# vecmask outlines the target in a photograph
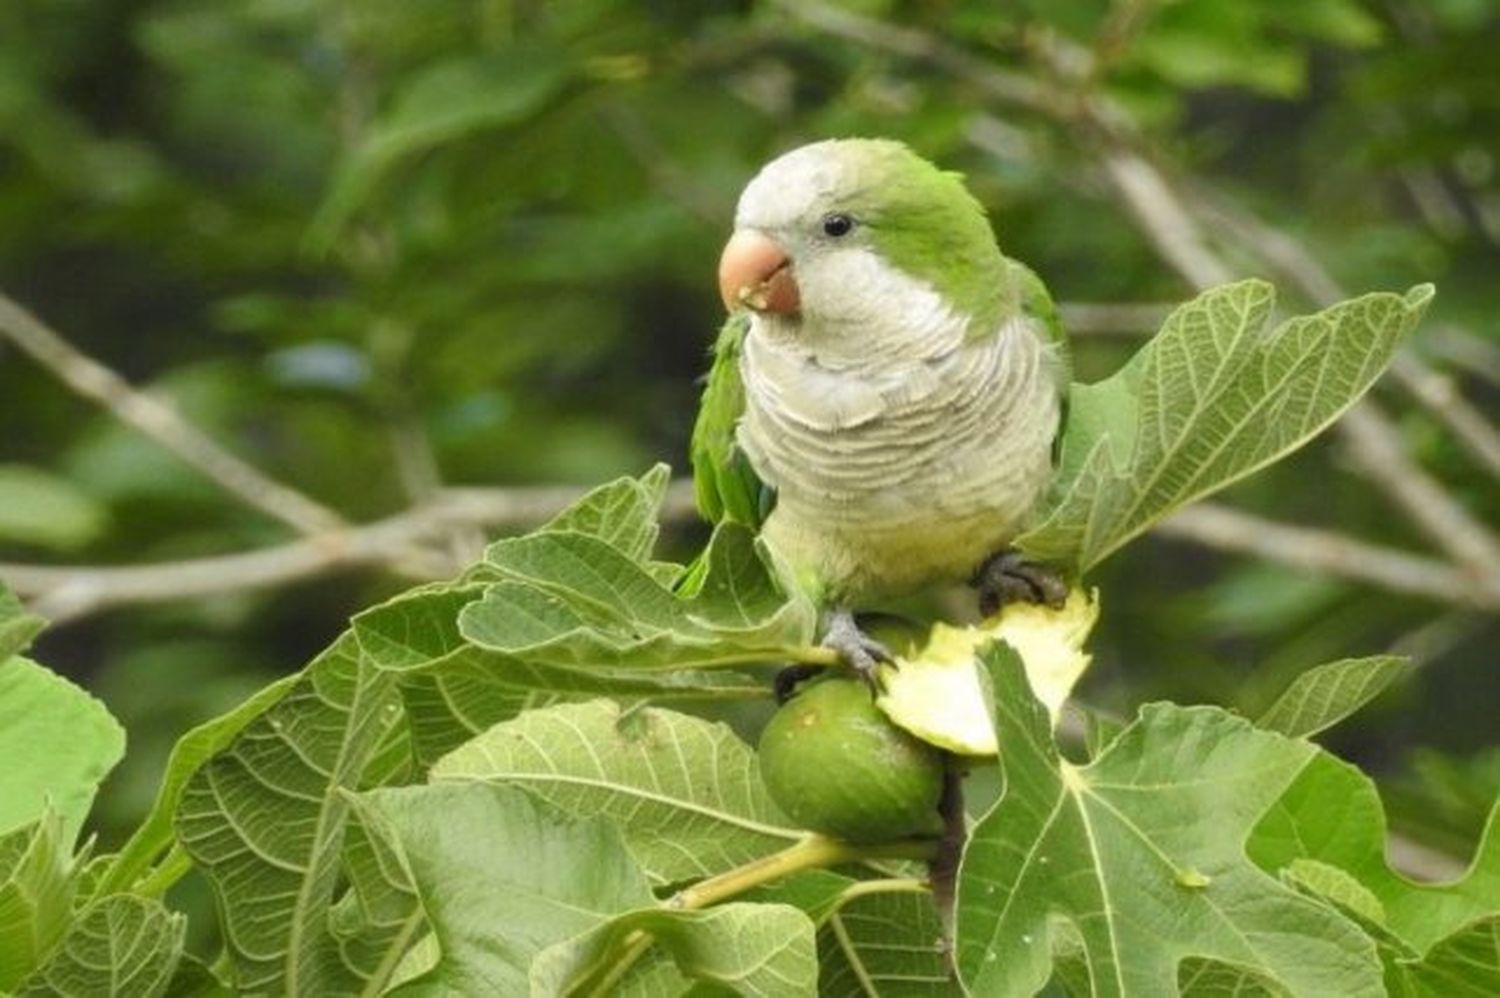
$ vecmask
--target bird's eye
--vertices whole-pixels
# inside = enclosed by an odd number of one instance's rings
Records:
[[[849,215],[841,213],[831,213],[824,216],[822,220],[822,229],[826,235],[836,238],[847,235],[854,227],[854,221]]]

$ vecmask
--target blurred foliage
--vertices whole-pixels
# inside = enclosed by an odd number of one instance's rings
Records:
[[[838,134],[889,134],[969,176],[1008,251],[1035,266],[1061,301],[1174,301],[1188,296],[1101,179],[1089,140],[1056,119],[990,103],[971,79],[813,28],[790,3],[398,0],[24,0],[0,6],[0,286],[106,364],[172,398],[194,421],[269,472],[357,520],[400,510],[421,486],[424,438],[444,481],[455,483],[595,482],[666,459],[682,469],[705,349],[721,316],[711,271],[740,188],[763,160],[804,140]],[[1093,58],[1088,83],[1135,114],[1164,152],[1304,242],[1353,290],[1436,282],[1441,293],[1417,348],[1440,355],[1431,328],[1453,321],[1500,347],[1500,60],[1500,4],[1493,0],[1027,1],[1002,5],[961,0],[859,0],[841,8],[935,36],[1067,100],[1038,47],[1060,38]],[[1402,648],[1423,654],[1415,676],[1338,734],[1335,747],[1404,778],[1392,795],[1398,818],[1459,849],[1475,832],[1465,773],[1493,773],[1494,704],[1500,701],[1493,617],[1147,539],[1099,572],[1106,608],[1087,697],[1123,711],[1151,697],[1255,706],[1311,662]],[[9,350],[0,350],[0,556],[15,561],[135,562],[246,549],[287,536]],[[134,745],[111,802],[117,828],[138,813],[172,737],[321,647],[352,611],[403,583],[368,577],[99,616],[48,635],[43,655],[88,680],[126,722]],[[1425,541],[1358,476],[1328,474],[1340,451],[1327,441],[1235,489],[1232,500],[1254,510],[1422,549]],[[1403,405],[1401,428],[1415,454],[1479,515],[1500,523],[1500,492],[1427,415]],[[1078,344],[1081,376],[1111,372],[1135,343],[1105,335]],[[1494,373],[1461,382],[1491,414],[1498,410]]]

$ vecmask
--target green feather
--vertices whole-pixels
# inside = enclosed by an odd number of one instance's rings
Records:
[[[1016,291],[1022,315],[1026,317],[1032,330],[1051,347],[1054,358],[1053,374],[1060,394],[1066,396],[1071,377],[1071,355],[1068,341],[1055,305],[1044,282],[1027,265],[1007,258],[1009,280]]]
[[[849,154],[859,161],[861,183],[847,197],[846,207],[869,231],[871,241],[883,257],[908,274],[928,282],[969,319],[970,336],[978,339],[996,330],[1017,305],[1012,283],[1005,280],[1006,265],[983,207],[967,189],[960,173],[942,170],[898,142],[886,140],[851,140]]]
[[[723,327],[713,347],[711,365],[690,444],[697,507],[704,518],[715,523],[727,520],[758,528],[769,513],[773,493],[757,476],[736,443],[736,428],[745,408],[745,395],[739,367],[741,349],[749,324],[748,315],[741,313],[730,317]]]

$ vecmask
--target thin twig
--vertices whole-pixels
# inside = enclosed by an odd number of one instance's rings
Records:
[[[1477,585],[1500,574],[1500,541],[1451,497],[1439,482],[1416,465],[1402,447],[1398,431],[1377,405],[1367,401],[1346,414],[1340,425],[1353,459],[1372,481],[1380,482],[1385,493],[1404,509],[1414,524],[1469,573]]]
[[[121,605],[191,599],[276,587],[341,570],[365,566],[393,567],[417,578],[440,578],[462,567],[427,545],[440,544],[455,527],[521,528],[543,523],[579,497],[580,490],[569,485],[498,488],[450,488],[437,491],[429,501],[384,519],[261,550],[136,566],[47,566],[0,563],[0,577],[41,614],[57,624]],[[670,486],[661,512],[665,521],[682,522],[694,515],[691,482],[679,481]]]
[[[1200,503],[1177,512],[1155,528],[1157,535],[1175,539],[1189,540],[1214,549],[1249,554],[1297,568],[1364,582],[1390,590],[1500,612],[1500,577],[1490,576],[1478,584],[1464,573],[1442,561],[1364,542],[1334,531],[1285,524],[1211,503]]]
[[[1151,334],[1158,330],[1172,310],[1173,305],[1150,303],[1121,303],[1059,302],[1058,309],[1064,325],[1070,335],[1139,336]]]
[[[267,588],[356,567],[397,565],[418,578],[438,578],[460,567],[422,546],[439,542],[455,525],[517,530],[544,522],[578,497],[579,490],[565,485],[503,488],[447,488],[417,507],[378,521],[311,539],[256,551],[139,566],[118,567],[0,564],[0,577],[42,613],[59,623],[120,605],[187,599]],[[1214,549],[1250,554],[1281,563],[1467,607],[1500,610],[1500,590],[1493,581],[1478,585],[1458,570],[1441,561],[1365,542],[1335,531],[1294,526],[1209,504],[1200,504],[1180,512],[1155,529],[1164,536],[1195,542]],[[685,523],[695,517],[691,483],[684,479],[670,485],[662,512],[663,523]],[[411,558],[412,551],[427,552],[426,561]]]
[[[83,353],[10,298],[0,292],[0,336],[11,341],[78,394],[105,407],[116,418],[154,440],[241,501],[307,535],[320,535],[344,526],[344,519],[331,509],[273,479],[224,448],[178,414],[171,405],[131,386],[119,374]]]
[[[1445,324],[1434,326],[1423,339],[1422,346],[1464,372],[1496,388],[1500,388],[1500,347],[1466,330]]]
[[[1236,274],[1208,246],[1195,219],[1175,194],[1164,176],[1143,156],[1123,145],[1112,145],[1103,155],[1102,166],[1160,256],[1192,285],[1200,290],[1229,282]]]

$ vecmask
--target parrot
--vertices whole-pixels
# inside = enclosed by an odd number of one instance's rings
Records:
[[[986,212],[958,173],[942,170],[897,140],[841,137],[801,146],[767,163],[743,189],[718,269],[719,292],[730,315],[715,340],[690,448],[696,504],[706,520],[751,526],[820,609],[820,642],[872,685],[891,651],[859,628],[856,611],[937,584],[968,582],[978,590],[983,613],[1016,599],[1058,605],[1068,588],[1057,569],[1032,562],[1007,545],[1022,531],[1051,485],[1070,372],[1067,341],[1048,289],[1031,269],[1001,253]]]

